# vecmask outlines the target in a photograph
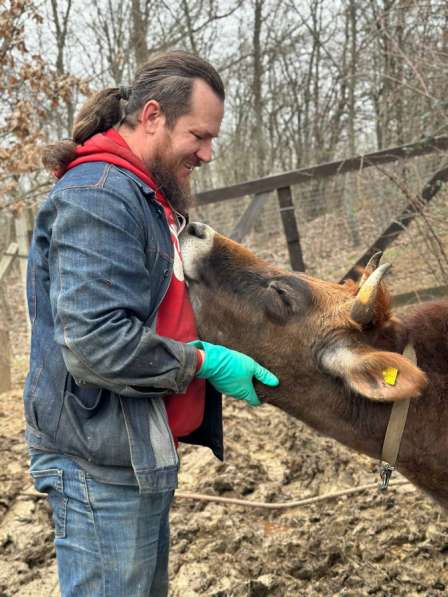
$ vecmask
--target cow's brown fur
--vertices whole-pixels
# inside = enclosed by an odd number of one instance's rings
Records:
[[[220,343],[249,354],[277,374],[281,381],[279,388],[271,389],[258,384],[256,388],[260,397],[303,421],[320,432],[376,459],[380,458],[391,403],[371,400],[348,388],[346,383],[323,368],[321,358],[322,352],[348,343],[353,351],[367,358],[362,367],[396,366],[407,381],[410,394],[421,397],[411,401],[408,419],[400,450],[399,469],[402,473],[444,506],[448,504],[448,301],[420,306],[409,316],[398,318],[391,314],[389,295],[383,286],[375,304],[373,324],[364,329],[349,316],[357,288],[354,283],[340,284],[325,282],[303,274],[291,274],[262,261],[246,249],[216,234],[211,252],[201,259],[199,266],[200,279],[191,281],[190,288],[201,336],[208,341]],[[391,353],[383,351],[401,352],[409,340],[415,346],[419,370],[398,354],[384,357]],[[396,394],[393,399],[406,397]],[[356,369],[349,374],[356,377]],[[372,385],[379,383],[372,378]]]

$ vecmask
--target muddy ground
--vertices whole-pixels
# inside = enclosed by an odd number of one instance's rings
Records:
[[[436,596],[448,594],[448,520],[431,501],[409,485],[404,485],[384,495],[372,490],[356,495],[298,508],[276,511],[176,499],[172,513],[171,596],[176,597],[212,596],[227,597],[301,596],[422,595]],[[376,463],[354,454],[330,440],[324,439],[270,406],[253,409],[230,399],[225,404],[226,463],[220,463],[204,448],[182,447],[182,470],[179,490],[268,502],[280,502],[332,492],[377,480]],[[20,392],[23,364],[19,362],[15,390],[1,396],[0,411],[0,596],[49,597],[58,595],[50,514],[45,501],[28,495],[31,483],[27,473],[27,455],[23,440],[23,419]]]

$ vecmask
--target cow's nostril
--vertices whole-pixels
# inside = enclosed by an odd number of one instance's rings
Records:
[[[188,231],[192,236],[196,236],[197,238],[204,239],[206,238],[206,226],[203,224],[199,222],[194,222],[189,225]]]

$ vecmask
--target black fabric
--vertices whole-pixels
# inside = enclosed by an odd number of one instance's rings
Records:
[[[222,461],[224,460],[223,429],[222,404],[222,396],[207,380],[206,385],[205,408],[203,421],[199,428],[187,436],[180,437],[178,440],[183,443],[206,446],[211,449],[215,456]]]

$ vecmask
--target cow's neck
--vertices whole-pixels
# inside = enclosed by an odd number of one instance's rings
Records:
[[[322,384],[322,379],[319,380],[319,388],[313,388],[312,379],[303,379],[297,383],[297,390],[285,390],[285,396],[269,398],[270,402],[294,417],[299,419],[321,433],[333,438],[356,451],[364,453],[373,458],[379,459],[381,454],[383,440],[391,408],[389,404],[372,402],[361,397],[349,394],[342,384],[329,379],[326,384]]]
[[[332,438],[352,449],[380,461],[385,433],[391,410],[391,404],[374,402],[349,393],[342,387],[330,380],[323,387],[321,378],[318,390],[307,384],[311,380],[305,380],[305,384],[296,383],[298,388],[303,387],[304,392],[294,392],[298,399],[293,401],[284,397],[269,397],[268,401],[323,434]],[[448,489],[446,484],[448,443],[447,435],[440,423],[428,420],[433,416],[443,421],[443,413],[431,404],[434,400],[430,391],[417,401],[411,401],[408,418],[400,447],[398,469],[402,473],[446,508],[448,508]],[[428,436],[428,429],[440,430],[434,435]],[[286,392],[287,397],[294,396],[293,392]]]

